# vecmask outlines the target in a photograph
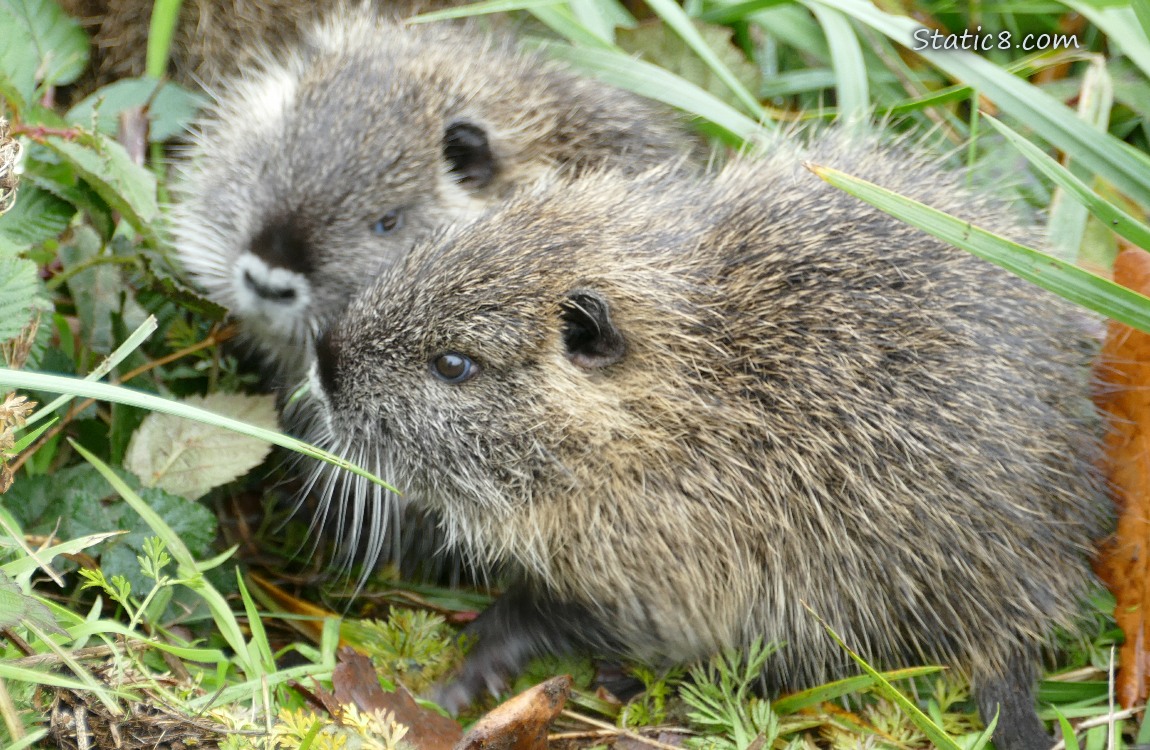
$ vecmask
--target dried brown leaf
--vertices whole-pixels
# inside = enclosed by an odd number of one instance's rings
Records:
[[[1105,444],[1105,469],[1114,491],[1119,516],[1116,534],[1102,546],[1095,568],[1116,597],[1115,617],[1126,637],[1120,652],[1120,664],[1116,689],[1122,705],[1129,708],[1144,701],[1150,693],[1150,652],[1147,647],[1150,624],[1146,617],[1150,609],[1150,335],[1111,321],[1096,371],[1101,386],[1096,397],[1097,404],[1110,418]],[[1128,245],[1118,256],[1114,265],[1114,281],[1150,296],[1150,253]]]
[[[394,720],[409,728],[405,740],[421,750],[450,750],[463,734],[459,723],[417,703],[410,693],[401,684],[394,692],[384,691],[380,685],[377,673],[370,659],[349,647],[343,647],[338,653],[339,662],[332,673],[333,691],[336,702],[342,705],[354,705],[366,713],[389,713],[394,715]]]
[[[546,750],[549,725],[564,707],[571,691],[572,679],[569,675],[562,675],[546,681],[504,702],[479,720],[456,746],[456,750]]]

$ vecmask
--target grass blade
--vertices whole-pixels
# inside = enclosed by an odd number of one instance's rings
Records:
[[[550,55],[574,65],[609,84],[631,91],[677,108],[715,124],[739,139],[753,142],[763,135],[765,129],[761,125],[703,89],[659,67],[618,52],[578,48],[567,45],[549,43],[544,45]]]
[[[157,322],[155,316],[149,315],[147,319],[118,347],[83,379],[90,381],[95,381],[104,377],[147,339],[157,328]],[[72,400],[76,395],[63,395],[37,411],[26,420],[25,427],[30,426]]]
[[[988,115],[982,116],[1039,170],[1083,204],[1095,216],[1113,231],[1144,249],[1150,250],[1150,227],[1103,198],[1047,154],[1001,122]]]
[[[397,494],[400,492],[371,473],[334,454],[278,432],[262,429],[224,416],[125,387],[61,376],[0,368],[0,386],[62,393],[129,405],[195,420],[248,435],[351,471]]]
[[[1106,179],[1140,203],[1150,205],[1150,157],[1107,134],[1101,134],[1058,100],[1038,88],[998,67],[990,61],[972,52],[948,50],[940,51],[914,50],[922,44],[914,41],[913,33],[923,27],[911,18],[886,14],[865,0],[809,0],[838,10],[915,51],[934,66],[995,102],[1002,111],[1034,130],[1040,137],[1073,156],[1083,166]]]
[[[728,88],[733,92],[749,113],[758,119],[765,119],[766,113],[757,99],[748,91],[704,40],[695,27],[691,19],[674,0],[647,0],[648,6],[672,29],[679,35]]]
[[[919,709],[917,705],[884,679],[883,675],[872,667],[856,652],[850,648],[828,624],[808,607],[808,609],[833,639],[875,682],[875,690],[891,701],[898,705],[907,716],[927,737],[934,747],[944,750],[963,750],[951,737],[928,716]]]
[[[975,255],[998,265],[1019,276],[1080,305],[1143,331],[1150,332],[1150,299],[1142,295],[1045,253],[1017,244],[944,213],[865,181],[826,167],[808,164],[808,168],[827,182],[897,218]]]
[[[250,658],[249,649],[235,615],[224,598],[199,572],[196,562],[182,540],[144,500],[136,493],[99,458],[74,441],[70,441],[71,445],[98,471],[164,543],[177,567],[177,574],[205,603],[212,615],[214,623],[235,654],[240,669],[248,678],[257,678],[267,674],[260,663]]]
[[[488,14],[521,10],[529,10],[541,7],[560,4],[564,0],[486,0],[478,2],[442,10],[419,14],[406,19],[407,23],[416,24],[427,23]]]
[[[841,119],[852,120],[864,117],[870,110],[870,99],[866,64],[858,37],[845,16],[837,10],[815,2],[806,3],[822,27],[826,37],[836,81],[835,87],[837,108]]]
[[[1061,0],[1064,4],[1072,8],[1087,19],[1107,36],[1109,44],[1114,45],[1141,70],[1144,75],[1150,77],[1150,43],[1140,24],[1139,16],[1133,6],[1146,5],[1145,0],[1136,0],[1124,6],[1094,2],[1087,0]]]

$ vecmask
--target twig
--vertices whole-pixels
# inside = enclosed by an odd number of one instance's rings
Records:
[[[624,736],[647,745],[665,750],[682,750],[681,747],[668,744],[646,737],[635,731],[624,729],[579,713],[566,709],[560,714],[582,722],[612,732],[618,736]]]
[[[1123,709],[1118,711],[1110,712],[1106,715],[1084,720],[1074,727],[1075,731],[1081,730],[1085,730],[1099,726],[1110,724],[1117,721],[1132,718],[1145,710],[1146,706],[1138,706],[1127,709]],[[1065,738],[1053,746],[1051,750],[1065,750],[1066,746]]]
[[[19,659],[5,662],[6,665],[23,668],[34,668],[62,663],[60,657],[54,653],[43,653],[29,656]],[[77,660],[83,660],[106,657],[118,653],[115,647],[104,645],[82,648],[70,653],[71,657]],[[121,644],[121,647],[129,651],[146,649],[155,644],[145,641],[135,641]]]

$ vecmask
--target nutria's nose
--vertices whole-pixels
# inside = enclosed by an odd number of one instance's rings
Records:
[[[269,221],[250,243],[250,252],[264,261],[271,268],[282,268],[302,274],[308,274],[313,270],[310,249],[304,235],[294,226],[292,221],[277,220]]]
[[[253,276],[250,270],[245,270],[243,274],[244,284],[258,296],[270,302],[291,303],[297,298],[297,292],[296,287],[290,284],[278,285],[262,281]]]
[[[340,346],[338,340],[331,329],[327,329],[324,333],[320,335],[315,344],[316,369],[323,392],[330,397],[336,394],[338,361]]]

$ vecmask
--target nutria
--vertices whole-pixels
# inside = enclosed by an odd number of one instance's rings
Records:
[[[801,167],[803,158],[836,166],[1021,241],[1037,238],[1001,204],[963,189],[964,176],[874,140],[831,132],[808,148],[780,141],[768,158],[738,160],[716,176],[685,177],[669,168],[634,177],[606,173],[540,184],[459,231],[420,246],[383,274],[318,341],[312,388],[323,403],[324,424],[317,437],[375,467],[413,502],[437,511],[447,540],[479,565],[513,570],[518,582],[472,625],[479,642],[442,698],[454,710],[518,672],[530,656],[576,651],[619,656],[659,665],[689,662],[759,638],[786,643],[763,674],[770,690],[804,688],[853,671],[853,664],[803,606],[808,605],[872,663],[886,667],[938,661],[970,676],[984,721],[998,716],[998,748],[1033,750],[1051,745],[1033,706],[1040,653],[1054,627],[1073,624],[1080,598],[1093,579],[1085,557],[1106,519],[1107,500],[1095,466],[1097,420],[1085,393],[1092,341],[1075,308],[1013,275],[898,222],[822,182]],[[355,508],[370,494],[342,498]]]
[[[278,62],[226,84],[193,149],[175,213],[176,242],[183,263],[211,298],[236,314],[250,339],[289,382],[305,373],[311,335],[330,322],[355,292],[419,238],[450,221],[474,214],[558,164],[574,170],[604,164],[631,171],[680,158],[694,143],[670,112],[632,95],[574,74],[504,39],[478,34],[470,27],[444,24],[407,27],[361,10],[331,17]]]

